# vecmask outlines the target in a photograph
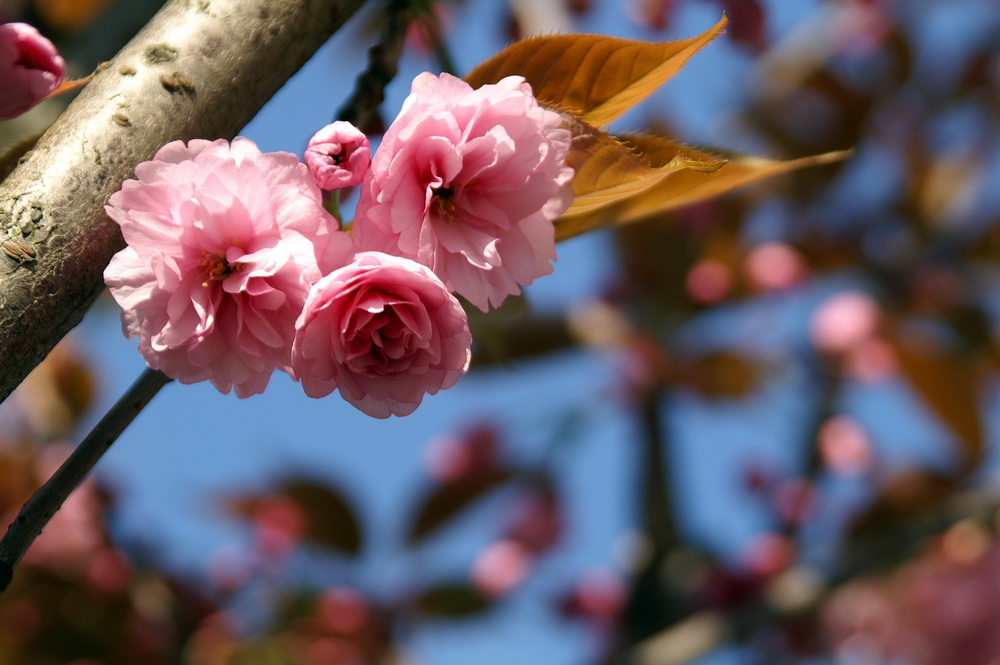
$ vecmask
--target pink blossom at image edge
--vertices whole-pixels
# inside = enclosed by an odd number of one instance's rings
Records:
[[[65,63],[53,44],[32,26],[24,23],[0,23],[0,92],[0,119],[12,118],[28,110],[60,86],[65,77]]]

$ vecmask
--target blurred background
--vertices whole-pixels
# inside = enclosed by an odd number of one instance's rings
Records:
[[[398,75],[388,86],[380,115],[364,127],[375,135],[393,118],[416,72],[465,72],[519,36],[564,30],[652,40],[693,38],[728,13],[728,32],[697,54],[677,77],[612,127],[621,131],[653,129],[692,144],[786,159],[854,147],[850,161],[800,171],[679,212],[561,243],[556,271],[499,311],[474,318],[474,363],[469,375],[404,419],[372,421],[335,396],[311,401],[286,376],[275,376],[266,394],[242,401],[205,386],[169,385],[134,423],[34,545],[0,602],[0,665],[467,665],[681,665],[996,665],[1000,660],[1000,495],[996,470],[1000,225],[1000,6],[990,0],[416,0],[386,4],[372,0],[264,109],[244,132],[266,151],[302,152],[311,134],[338,115],[389,15],[402,10],[411,19]],[[133,342],[122,338],[116,305],[106,298],[0,409],[0,510],[9,523],[19,506],[144,367]],[[77,77],[109,58],[162,4],[151,0],[5,0],[0,19],[30,21],[56,42]],[[0,148],[48,125],[65,103],[55,99],[0,125]]]

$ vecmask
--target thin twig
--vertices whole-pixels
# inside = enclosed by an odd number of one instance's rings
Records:
[[[71,493],[77,488],[93,467],[136,416],[171,378],[158,371],[147,369],[115,404],[49,480],[37,490],[25,504],[0,543],[0,593],[11,583],[14,569],[35,539]]]
[[[380,41],[369,49],[368,54],[369,63],[367,68],[358,78],[351,96],[337,112],[336,119],[349,122],[363,129],[371,122],[384,98],[384,89],[396,75],[408,28],[413,18],[409,0],[389,0]]]

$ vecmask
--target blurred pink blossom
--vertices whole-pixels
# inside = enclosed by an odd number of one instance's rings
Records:
[[[854,419],[840,415],[829,419],[819,428],[818,441],[821,457],[826,466],[833,472],[845,475],[861,475],[872,467],[873,458],[870,441],[866,433]]]
[[[882,338],[874,337],[862,341],[853,347],[847,354],[845,368],[848,375],[855,379],[863,382],[872,383],[886,380],[899,373],[899,363],[896,352],[890,343]]]
[[[506,595],[523,582],[530,572],[533,564],[533,558],[528,550],[520,543],[510,540],[500,540],[486,547],[475,559],[472,569],[472,580],[475,587],[489,596],[498,597]]]
[[[995,665],[1000,648],[1000,545],[985,529],[980,528],[975,548],[958,556],[948,550],[947,541],[956,530],[968,530],[967,525],[959,523],[946,532],[939,542],[945,546],[932,549],[887,577],[854,581],[841,587],[825,605],[823,613],[826,637],[845,655],[862,649],[871,662],[905,662],[917,665]]]
[[[772,501],[776,512],[781,519],[790,524],[801,524],[807,520],[815,514],[817,501],[815,484],[806,478],[791,477],[781,480],[773,489]]]
[[[609,623],[614,621],[625,607],[628,591],[626,580],[618,573],[608,568],[596,567],[586,571],[580,576],[570,594],[562,600],[563,611],[570,616],[577,616],[600,623]]]
[[[889,8],[890,4],[882,2],[873,2],[869,0],[847,0],[840,4],[831,25],[831,32],[835,49],[848,56],[859,57],[868,56],[883,46],[892,33],[893,23]]]
[[[572,202],[572,169],[566,165],[571,136],[559,114],[540,107],[522,77],[510,77],[475,90],[462,80],[444,73],[439,77],[425,73],[414,78],[411,93],[384,138],[362,187],[353,229],[359,248],[404,256],[428,266],[451,289],[485,311],[540,276],[550,273],[555,255],[553,220],[561,215]]]
[[[88,581],[92,587],[106,594],[116,594],[125,592],[131,584],[133,574],[131,562],[123,552],[113,547],[106,547],[93,554],[87,561],[87,575]]]
[[[785,243],[773,242],[762,244],[752,249],[747,256],[744,263],[744,269],[747,275],[756,288],[763,291],[776,291],[789,289],[800,283],[808,275],[808,267],[802,254],[795,248]]]
[[[490,423],[478,423],[459,435],[451,434],[439,437],[431,441],[426,450],[425,462],[429,473],[433,478],[441,482],[459,482],[495,472],[499,467],[500,458],[497,428]]]
[[[509,540],[515,541],[534,554],[538,555],[555,546],[562,537],[565,524],[565,517],[557,495],[551,488],[537,487],[526,490],[519,498],[519,502],[515,506],[505,534]]]
[[[832,296],[821,303],[813,314],[810,324],[812,341],[819,350],[829,353],[844,353],[875,335],[881,318],[880,308],[874,299],[866,293],[855,291],[847,291]]]
[[[280,494],[264,498],[254,512],[254,538],[258,551],[268,563],[280,563],[300,544],[306,529],[306,519],[300,506],[293,500]]]
[[[755,575],[763,577],[770,577],[786,569],[794,562],[795,552],[793,544],[785,534],[765,532],[753,537],[742,553],[742,560],[747,570]]]
[[[102,526],[102,508],[98,489],[93,479],[87,479],[69,496],[25,554],[24,561],[32,565],[56,570],[71,571],[85,575],[88,562],[106,546],[106,535]],[[51,477],[69,455],[72,449],[71,445],[59,443],[46,446],[38,460],[37,478],[43,479]]]
[[[685,282],[688,293],[693,300],[701,304],[711,305],[719,302],[729,295],[732,289],[733,279],[731,270],[725,263],[717,259],[708,258],[698,261],[688,272]]]
[[[320,192],[296,156],[286,153],[262,154],[253,142],[239,137],[230,145],[226,140],[173,142],[160,149],[153,160],[136,166],[137,180],[128,180],[110,199],[106,211],[119,224],[128,247],[116,254],[105,271],[105,280],[121,308],[124,334],[139,338],[139,349],[149,366],[185,383],[209,380],[224,394],[234,388],[241,398],[264,391],[275,368],[288,369],[295,322],[311,286],[326,272],[345,263],[353,249],[349,236],[337,230],[337,222],[322,208]]]
[[[373,621],[372,610],[367,599],[358,591],[349,587],[334,587],[323,592],[317,600],[316,613],[319,620],[324,627],[337,634],[346,635],[353,635],[361,632]]]
[[[310,140],[304,156],[305,162],[317,185],[324,190],[334,190],[359,184],[367,172],[370,162],[370,151],[368,138],[360,130],[350,123],[342,121],[337,121],[319,130]]]
[[[426,392],[432,394],[454,385],[469,366],[472,342],[467,317],[460,303],[428,268],[410,260],[376,252],[360,252],[351,264],[332,272],[315,285],[297,322],[292,362],[295,378],[301,381],[307,395],[319,398],[338,388],[343,398],[369,415],[380,418],[407,415],[417,408]]]
[[[362,665],[365,661],[365,655],[357,645],[348,640],[336,637],[321,637],[300,641],[302,665]]]
[[[223,593],[230,593],[235,592],[247,585],[251,579],[254,572],[254,564],[251,558],[251,554],[241,547],[233,545],[220,548],[212,553],[206,565],[205,575],[211,588],[215,591]]]
[[[14,117],[26,111],[59,87],[65,76],[65,63],[53,44],[30,25],[23,23],[7,23],[0,25],[0,109],[0,119]]]

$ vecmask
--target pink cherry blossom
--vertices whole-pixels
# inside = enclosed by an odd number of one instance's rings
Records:
[[[424,72],[413,81],[411,93],[384,138],[361,189],[354,229],[359,248],[405,256],[430,267],[447,286],[485,311],[540,276],[550,273],[555,254],[553,221],[570,206],[572,169],[566,165],[571,137],[559,114],[540,107],[522,77],[510,77],[475,90],[462,80],[444,73],[439,77]]]
[[[14,117],[29,109],[58,87],[64,79],[65,63],[53,44],[30,25],[23,23],[8,23],[0,25],[0,108],[0,119]]]
[[[127,247],[113,257],[104,278],[122,309],[123,330],[128,337],[139,337],[139,349],[149,366],[185,383],[209,380],[224,394],[234,388],[240,398],[263,392],[275,368],[289,369],[294,326],[310,288],[326,272],[347,263],[354,244],[321,205],[321,194],[303,164],[292,153],[261,153],[253,142],[239,137],[230,144],[224,140],[173,141],[160,149],[153,160],[136,166],[137,180],[128,180],[110,199],[106,211],[120,225]]]
[[[380,418],[407,415],[417,408],[424,394],[451,387],[467,369],[471,358],[471,339],[466,314],[455,297],[429,269],[411,260],[376,252],[360,252],[352,263],[327,275],[313,287],[297,322],[292,361],[293,373],[310,397],[323,397],[338,388],[343,398],[369,415]]]
[[[360,130],[350,123],[342,121],[336,121],[320,130],[311,138],[304,157],[309,170],[319,187],[324,190],[333,190],[360,184],[368,169],[370,162],[369,140]]]

